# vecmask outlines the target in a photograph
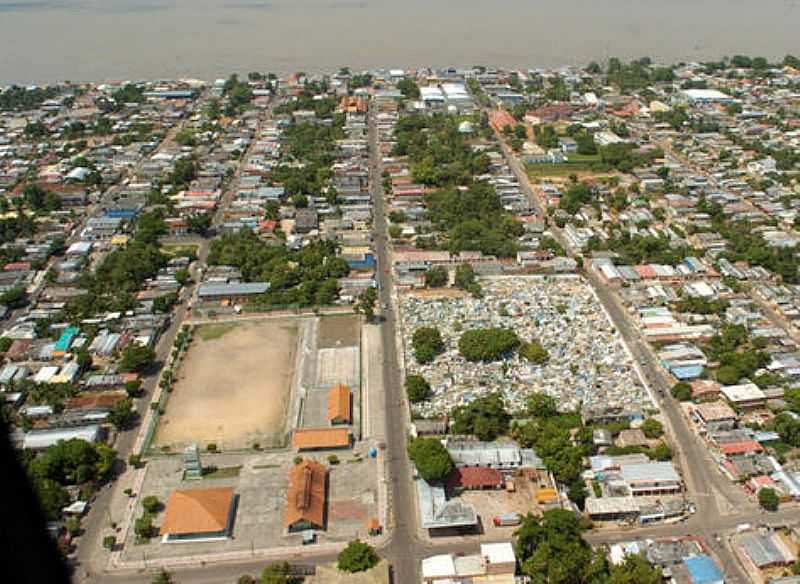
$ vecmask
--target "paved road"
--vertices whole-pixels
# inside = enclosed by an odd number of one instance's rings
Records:
[[[382,327],[381,333],[384,356],[383,369],[383,385],[386,396],[386,449],[392,508],[389,515],[395,518],[390,543],[380,552],[393,563],[395,583],[420,582],[418,548],[420,543],[417,537],[417,513],[414,499],[410,460],[406,451],[407,416],[398,361],[396,310],[382,310],[382,324],[371,325]],[[380,306],[391,306],[392,301],[391,294],[392,288],[387,233],[387,225],[381,177],[382,168],[377,145],[377,134],[374,112],[370,112],[369,121],[370,165],[375,249],[378,267],[379,299]]]

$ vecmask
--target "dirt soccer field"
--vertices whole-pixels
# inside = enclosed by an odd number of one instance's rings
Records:
[[[278,444],[284,431],[284,422],[294,376],[298,329],[296,322],[279,320],[265,320],[254,322],[224,323],[200,326],[196,329],[192,344],[179,369],[174,391],[169,397],[165,414],[161,417],[155,439],[156,448],[168,446],[174,450],[196,442],[202,448],[213,441],[221,450],[250,447],[257,443],[266,447]]]

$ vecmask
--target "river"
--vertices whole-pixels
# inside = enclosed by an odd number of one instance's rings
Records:
[[[800,0],[205,0],[0,0],[0,84],[191,77],[209,80],[235,72],[330,71],[346,64],[352,68],[436,66],[500,65],[526,68],[585,63],[613,56],[624,58],[648,56],[662,62],[714,59],[738,53],[778,58],[787,53],[800,54]]]

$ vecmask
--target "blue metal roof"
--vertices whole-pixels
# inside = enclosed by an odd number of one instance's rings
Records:
[[[713,559],[706,555],[701,554],[694,556],[684,558],[683,562],[688,571],[693,584],[714,584],[719,582],[723,582],[723,574]]]
[[[703,370],[703,366],[699,365],[691,365],[693,366],[674,367],[670,368],[671,374],[680,380],[693,379],[698,377],[702,374]]]

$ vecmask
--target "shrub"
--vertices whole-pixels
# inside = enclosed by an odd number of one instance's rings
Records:
[[[142,539],[146,539],[150,538],[154,530],[152,522],[152,516],[148,513],[146,513],[135,520],[134,529],[136,536]]]
[[[206,448],[208,452],[217,452],[218,448],[216,443],[211,442],[211,443],[208,444]]]
[[[155,496],[151,495],[143,498],[142,503],[143,508],[149,513],[155,513],[160,510],[161,506],[161,501]]]
[[[519,352],[520,356],[535,364],[541,365],[546,363],[549,359],[549,355],[548,353],[537,339],[535,339],[530,342],[524,343],[520,346]]]
[[[340,461],[337,455],[333,454],[330,454],[327,458],[329,464],[332,465],[338,465]]]

